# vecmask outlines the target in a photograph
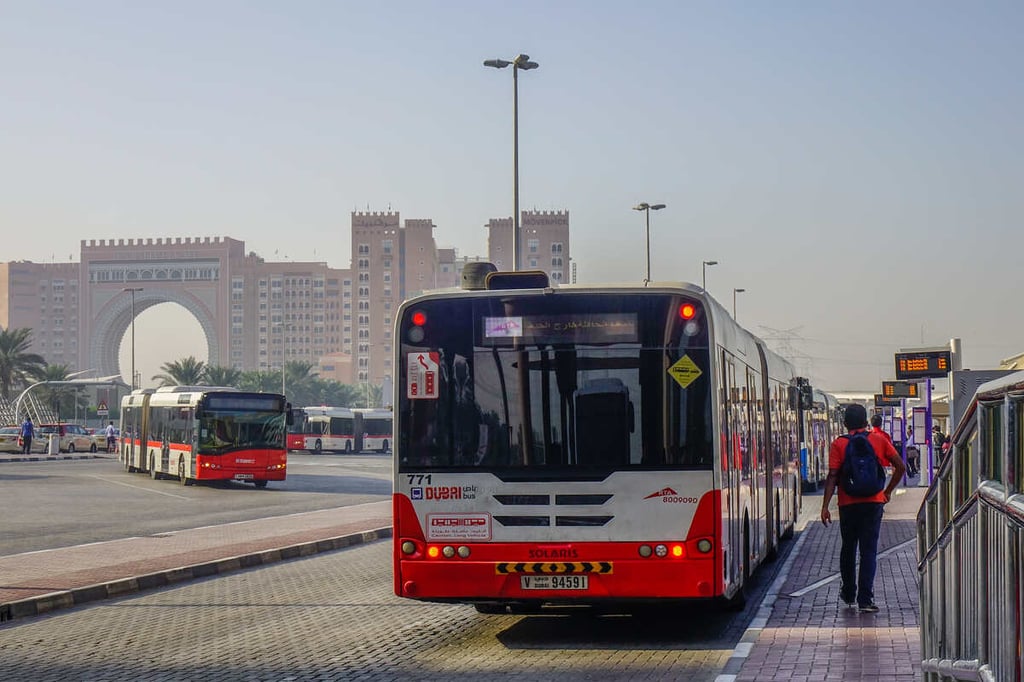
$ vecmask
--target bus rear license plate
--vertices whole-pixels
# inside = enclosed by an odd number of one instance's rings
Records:
[[[254,478],[254,474],[240,473],[234,475],[234,480],[250,480]]]
[[[524,590],[589,590],[589,576],[583,575],[521,575],[521,588]]]

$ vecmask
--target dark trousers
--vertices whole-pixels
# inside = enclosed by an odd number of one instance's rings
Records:
[[[28,436],[23,438],[23,445],[22,454],[29,454],[30,452],[32,437]]]
[[[880,503],[857,503],[839,507],[840,530],[842,541],[840,556],[841,590],[843,599],[848,602],[856,601],[861,606],[873,603],[873,584],[876,571],[877,550],[884,505]],[[859,549],[860,556],[859,576],[857,576],[856,556]]]

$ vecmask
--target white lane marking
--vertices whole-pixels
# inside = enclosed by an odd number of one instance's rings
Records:
[[[116,481],[99,476],[94,475],[86,476],[106,482],[152,493],[163,495],[174,498],[189,501],[193,500],[191,498],[173,494],[162,491],[154,490],[118,481]]]
[[[809,593],[841,578],[840,573],[836,573],[829,576],[807,586],[795,592],[789,594],[790,597],[801,597]],[[876,560],[884,558],[891,554],[917,542],[916,538],[903,542],[876,555]]]

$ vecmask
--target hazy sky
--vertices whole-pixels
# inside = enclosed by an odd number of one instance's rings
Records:
[[[230,235],[269,259],[322,260],[348,268],[350,211],[396,209],[405,218],[433,218],[437,242],[467,255],[486,254],[484,222],[512,213],[512,73],[482,67],[483,59],[528,53],[541,67],[520,75],[520,194],[523,209],[569,209],[578,282],[641,280],[645,267],[643,215],[629,209],[640,200],[668,205],[651,216],[652,278],[700,281],[702,260],[719,260],[707,273],[709,291],[730,308],[735,287],[739,321],[765,337],[788,331],[810,374],[825,388],[878,391],[880,379],[892,378],[894,350],[962,338],[966,366],[981,369],[1024,350],[1024,317],[1020,313],[1024,156],[1022,62],[1024,3],[1016,2],[402,2],[61,2],[2,0],[0,7],[0,223],[5,237],[1,260],[78,261],[80,239]],[[197,322],[187,321],[173,348],[162,343],[184,318],[167,304],[137,320],[137,364],[147,380],[166,359],[205,354]]]

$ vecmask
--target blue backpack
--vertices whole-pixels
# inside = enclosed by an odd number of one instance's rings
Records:
[[[854,434],[841,436],[847,439],[847,443],[843,461],[839,472],[840,484],[846,493],[854,497],[871,497],[882,491],[886,482],[886,475],[869,440],[867,432],[859,432]]]

